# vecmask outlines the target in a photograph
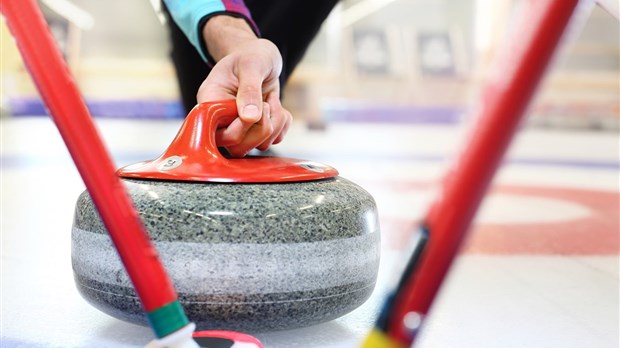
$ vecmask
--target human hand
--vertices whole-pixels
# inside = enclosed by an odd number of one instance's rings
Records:
[[[268,40],[256,38],[243,20],[227,16],[216,16],[208,21],[203,31],[209,52],[217,62],[197,93],[198,103],[217,100],[236,99],[239,117],[226,127],[217,130],[216,145],[224,147],[233,157],[242,157],[255,148],[265,151],[272,145],[282,141],[292,121],[291,113],[281,106],[279,77],[282,67],[282,58],[276,46]]]

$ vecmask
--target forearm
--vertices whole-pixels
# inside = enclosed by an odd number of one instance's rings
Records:
[[[232,21],[234,27],[241,29],[249,29],[255,36],[260,35],[257,26],[252,20],[250,12],[241,0],[164,0],[167,9],[173,19],[199,53],[203,59],[209,63],[215,63],[209,55],[203,33],[207,23],[212,22],[211,20],[217,17],[224,17],[232,19],[240,18],[240,21]],[[220,46],[216,40],[212,45]],[[217,39],[226,39],[226,36]],[[210,43],[213,38],[209,38]],[[219,49],[214,49],[214,51],[219,51]],[[226,35],[230,33],[222,33]]]
[[[211,17],[204,26],[202,32],[203,39],[206,45],[206,49],[214,61],[214,63],[218,61],[242,45],[250,41],[259,39],[245,19],[226,15],[225,14]]]

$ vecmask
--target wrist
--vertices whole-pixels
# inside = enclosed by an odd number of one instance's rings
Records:
[[[202,37],[206,44],[206,49],[215,62],[218,61],[233,51],[238,47],[251,40],[258,40],[257,36],[245,19],[227,15],[216,15],[209,19],[204,26],[202,30]]]

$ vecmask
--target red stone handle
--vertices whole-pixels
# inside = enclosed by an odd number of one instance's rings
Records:
[[[129,178],[183,181],[260,183],[289,182],[315,180],[329,178],[338,175],[336,169],[320,163],[276,157],[248,156],[244,158],[226,158],[219,152],[216,142],[216,132],[218,128],[229,124],[238,116],[235,99],[198,104],[189,114],[168,149],[158,159],[139,163],[122,168],[117,172],[120,176]]]

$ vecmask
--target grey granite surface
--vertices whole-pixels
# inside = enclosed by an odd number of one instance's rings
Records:
[[[362,304],[372,294],[379,264],[380,239],[376,206],[371,196],[357,185],[345,179],[337,178],[298,183],[262,184],[223,184],[123,179],[152,240],[179,294],[179,298],[189,317],[201,328],[258,331],[286,329],[316,324],[342,316]],[[146,324],[138,299],[108,235],[88,194],[84,192],[78,199],[72,234],[72,260],[76,284],[82,296],[97,308],[117,318],[135,323]]]

